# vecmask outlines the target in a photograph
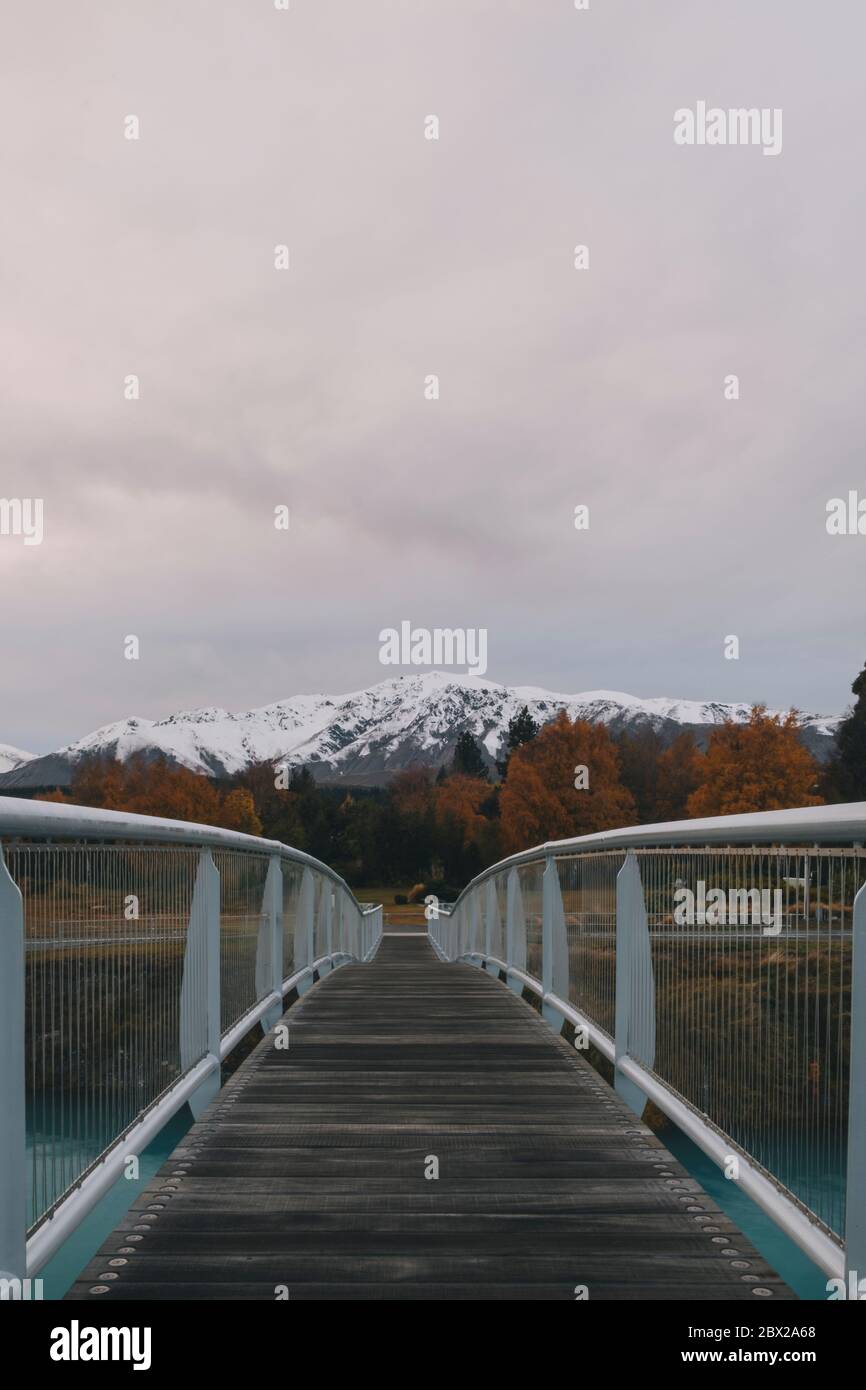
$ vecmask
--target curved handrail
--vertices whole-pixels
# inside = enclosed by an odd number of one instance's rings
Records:
[[[537,995],[545,1018],[558,1032],[566,1023],[613,1067],[616,1089],[639,1114],[649,1098],[726,1171],[734,1154],[742,1187],[828,1274],[866,1266],[866,1008],[853,1008],[866,987],[866,801],[637,826],[546,842],[492,864],[470,881],[453,904],[438,904],[428,920],[428,937],[441,960],[466,960],[503,977],[512,989]]]
[[[467,884],[452,906],[457,907],[469,892],[490,877],[506,869],[574,852],[604,849],[671,848],[696,848],[715,845],[746,844],[759,846],[816,844],[820,845],[849,844],[858,840],[866,844],[866,801],[842,804],[684,820],[610,830],[543,843],[500,860],[484,869]]]
[[[0,797],[0,1112],[4,1119],[4,1141],[0,1148],[0,1275],[37,1271],[118,1177],[127,1153],[137,1152],[184,1103],[200,1114],[219,1089],[221,1062],[254,1025],[268,1031],[281,1016],[287,996],[303,993],[329,972],[353,960],[371,960],[382,936],[382,905],[359,902],[341,875],[313,856],[279,841],[193,822],[59,803]]]
[[[182,821],[127,812],[5,797],[0,797],[0,839],[33,836],[63,839],[110,840],[200,848],[236,849],[279,855],[324,874],[351,893],[350,885],[328,865],[305,852],[278,841],[195,822]]]

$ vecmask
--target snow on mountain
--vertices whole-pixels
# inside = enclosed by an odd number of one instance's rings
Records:
[[[19,749],[10,745],[0,743],[0,774],[16,768],[37,757],[37,755]]]
[[[658,698],[644,699],[620,692],[593,691],[575,695],[559,694],[534,687],[506,687],[479,676],[429,671],[389,678],[369,688],[341,696],[298,696],[236,715],[213,707],[177,713],[155,721],[134,717],[105,726],[48,756],[15,767],[0,778],[0,790],[27,789],[48,785],[66,785],[76,762],[87,754],[102,753],[124,760],[134,753],[159,754],[194,771],[218,777],[236,772],[253,760],[285,761],[290,765],[307,764],[320,781],[379,786],[408,765],[422,763],[437,767],[450,759],[459,733],[466,729],[478,739],[491,765],[501,754],[509,720],[525,706],[541,725],[565,708],[569,716],[606,724],[613,735],[651,727],[667,742],[687,728],[704,744],[713,726],[730,717],[740,722],[748,716],[749,705]],[[806,715],[802,737],[819,757],[828,756],[838,719]]]

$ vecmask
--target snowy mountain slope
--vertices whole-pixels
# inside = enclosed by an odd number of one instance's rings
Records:
[[[35,758],[37,755],[19,749],[10,745],[0,743],[0,774],[14,769]]]
[[[429,672],[393,677],[367,689],[342,696],[298,696],[237,715],[215,707],[182,712],[154,721],[134,717],[106,726],[49,755],[27,762],[0,777],[0,791],[66,784],[78,759],[95,752],[124,760],[133,753],[158,754],[198,772],[219,777],[238,771],[251,761],[266,759],[309,765],[319,780],[376,786],[410,764],[424,763],[437,767],[450,758],[459,733],[468,729],[480,742],[491,764],[501,753],[508,722],[525,704],[539,724],[549,721],[562,708],[574,717],[606,724],[614,735],[651,727],[667,742],[687,728],[704,744],[712,727],[726,718],[746,719],[750,706],[660,698],[643,699],[619,692],[595,691],[574,695],[559,694],[534,687],[505,687],[478,676]],[[804,721],[804,739],[820,758],[828,756],[838,719],[808,715]]]

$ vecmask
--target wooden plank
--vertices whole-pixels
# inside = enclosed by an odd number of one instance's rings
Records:
[[[385,937],[374,962],[333,971],[284,1015],[290,1047],[278,1051],[271,1036],[263,1039],[138,1199],[66,1296],[71,1299],[273,1299],[287,1293],[291,1299],[575,1299],[575,1286],[586,1285],[591,1299],[724,1299],[794,1298],[790,1291],[727,1217],[586,1062],[515,995],[474,967],[441,964],[423,937]],[[424,1177],[431,1154],[439,1160],[439,1178]]]

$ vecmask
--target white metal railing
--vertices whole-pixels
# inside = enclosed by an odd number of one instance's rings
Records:
[[[304,993],[316,979],[349,960],[370,960],[382,934],[382,906],[358,903],[343,880],[319,860],[279,843],[202,825],[59,804],[0,798],[0,1276],[19,1278],[36,1273],[120,1175],[130,1155],[137,1155],[187,1101],[198,1116],[220,1087],[220,1062],[255,1024],[267,1029],[280,1017],[287,993]]]
[[[540,998],[544,1017],[559,1031],[566,1020],[575,1028],[575,1046],[592,1046],[613,1068],[615,1087],[638,1115],[650,1099],[712,1158],[829,1274],[866,1278],[866,841],[866,803],[660,824],[547,843],[496,864],[472,881],[453,905],[437,907],[427,929],[441,959],[473,961]]]

